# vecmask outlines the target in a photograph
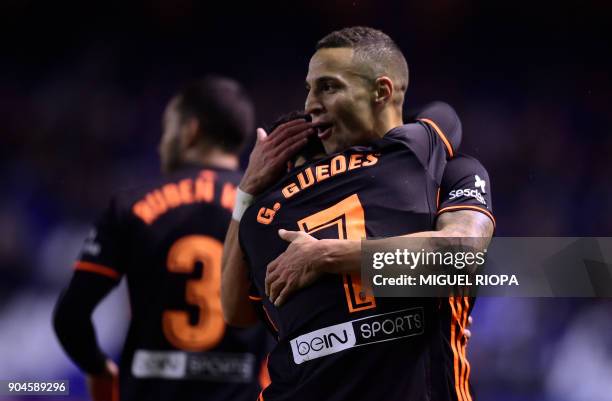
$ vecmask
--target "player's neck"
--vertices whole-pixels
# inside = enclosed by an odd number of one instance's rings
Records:
[[[204,151],[200,149],[191,149],[185,152],[183,158],[183,162],[190,164],[198,164],[213,167],[235,170],[239,169],[239,159],[237,155],[225,152],[218,148],[214,148]]]
[[[391,108],[387,108],[382,111],[374,126],[374,132],[380,137],[382,137],[388,132],[392,129],[404,124],[402,119],[401,112],[398,113],[398,111]]]

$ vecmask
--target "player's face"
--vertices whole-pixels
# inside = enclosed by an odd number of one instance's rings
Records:
[[[355,145],[365,143],[376,137],[374,133],[374,105],[375,89],[363,66],[353,60],[353,50],[348,48],[319,49],[311,58],[306,83],[308,93],[305,106],[305,111],[312,116],[312,122],[321,124],[318,135],[322,141],[327,153],[334,153]]]
[[[160,155],[162,171],[168,173],[173,171],[180,165],[181,159],[181,121],[180,114],[177,108],[178,98],[173,98],[167,106],[164,112],[162,123],[162,129],[163,131],[158,150]]]

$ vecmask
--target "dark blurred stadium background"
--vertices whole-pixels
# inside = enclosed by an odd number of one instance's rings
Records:
[[[173,92],[187,82],[209,72],[227,75],[242,81],[256,102],[259,125],[271,122],[280,113],[302,107],[305,95],[303,81],[315,41],[333,29],[359,24],[380,28],[392,36],[405,52],[412,72],[407,99],[408,109],[439,98],[452,104],[464,121],[464,151],[478,157],[490,171],[499,236],[609,236],[612,230],[611,150],[611,2],[601,1],[544,4],[540,2],[383,1],[287,2],[269,4],[229,2],[213,5],[191,0],[163,0],[126,4],[81,2],[77,5],[13,0],[0,3],[0,271],[0,379],[71,378],[73,400],[85,396],[82,377],[61,352],[50,327],[50,314],[57,295],[71,274],[72,263],[91,222],[115,189],[125,187],[141,178],[158,173],[157,144],[163,107]],[[473,382],[480,400],[548,400],[563,401],[612,400],[612,301],[588,299],[498,299],[479,299],[475,311],[474,336],[469,348]],[[128,313],[122,288],[96,312],[101,342],[115,356],[119,350]]]

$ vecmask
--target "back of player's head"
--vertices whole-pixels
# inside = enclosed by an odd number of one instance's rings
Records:
[[[316,135],[308,136],[308,139],[306,145],[304,145],[292,159],[294,163],[300,157],[306,161],[310,161],[320,157],[321,155],[325,155],[325,150],[321,141]],[[305,112],[296,110],[282,115],[279,117],[271,124],[267,128],[268,133],[272,134],[277,127],[285,123],[298,119],[303,119],[307,121],[312,121],[311,115],[303,113]]]
[[[370,68],[375,78],[384,75],[392,79],[400,93],[404,93],[408,87],[409,73],[407,62],[402,52],[394,41],[386,34],[374,28],[359,26],[345,28],[332,32],[319,40],[316,46],[316,50],[331,48],[348,48],[353,49],[354,54],[353,58],[357,61],[362,62]]]
[[[309,122],[313,120],[310,115],[305,113],[303,110],[295,110],[284,114],[280,116],[271,124],[266,127],[268,133],[272,133],[277,127],[290,121],[299,119],[303,119]]]
[[[190,84],[176,95],[177,102],[176,107],[182,120],[195,117],[199,123],[200,129],[206,141],[228,152],[238,153],[248,136],[253,134],[255,127],[255,115],[253,103],[241,85],[235,80],[219,76],[208,76]]]

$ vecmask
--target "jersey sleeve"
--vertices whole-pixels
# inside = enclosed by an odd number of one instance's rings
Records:
[[[487,170],[484,167],[477,159],[465,155],[459,154],[447,163],[446,168],[443,175],[438,197],[438,207],[437,216],[447,212],[462,210],[472,210],[480,212],[484,214],[490,218],[495,226],[495,220],[493,213],[490,180]]]
[[[114,280],[102,275],[94,275],[76,270],[69,285],[62,293],[56,305],[53,315],[53,327],[60,343],[68,355],[81,370],[90,374],[98,374],[103,372],[107,357],[99,347],[91,317],[95,308],[99,303],[117,284]]]
[[[123,240],[126,227],[122,223],[119,208],[116,201],[113,198],[88,235],[85,240],[79,256],[75,264],[75,269],[77,270],[105,276],[118,282],[124,273],[124,265],[123,267],[125,241]]]

